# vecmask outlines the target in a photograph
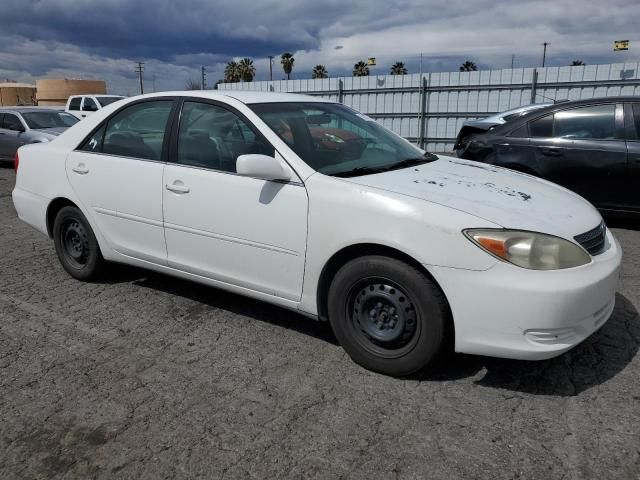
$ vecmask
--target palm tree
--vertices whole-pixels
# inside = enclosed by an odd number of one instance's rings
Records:
[[[461,65],[459,69],[462,73],[463,72],[477,71],[477,67],[475,63],[472,61],[468,60],[461,64]]]
[[[224,83],[231,83],[240,82],[241,76],[238,63],[234,61],[229,61],[224,70]]]
[[[579,60],[573,60],[571,66],[583,66],[586,64],[583,61],[578,59]]]
[[[238,64],[238,72],[241,79],[245,82],[252,82],[255,76],[256,70],[253,64],[253,60],[249,58],[243,58]]]
[[[369,68],[365,62],[364,61],[360,61],[353,65],[355,66],[354,67],[353,72],[353,76],[360,77],[365,76],[369,76]]]
[[[185,85],[185,89],[188,90],[199,90],[202,88],[201,87],[200,83],[190,78],[186,81]]]
[[[408,70],[403,62],[396,62],[391,68],[391,72],[390,70],[391,75],[406,75],[408,72]]]
[[[315,66],[312,70],[312,79],[321,79],[328,78],[328,73],[324,65],[319,64]]]
[[[290,79],[290,75],[292,71],[294,64],[295,60],[292,54],[288,52],[286,52],[281,55],[281,62],[283,69],[287,76],[288,81]]]

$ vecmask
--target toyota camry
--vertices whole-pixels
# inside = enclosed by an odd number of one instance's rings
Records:
[[[550,182],[503,168],[424,152],[365,116],[341,104],[320,98],[289,94],[228,91],[155,93],[122,100],[100,110],[47,144],[21,147],[15,160],[17,179],[12,199],[20,218],[52,239],[61,265],[74,278],[87,281],[100,277],[107,262],[131,264],[263,300],[329,323],[340,343],[354,360],[366,368],[400,377],[433,365],[451,347],[459,352],[519,359],[546,359],[566,352],[601,327],[612,313],[622,249],[594,207],[580,196]]]

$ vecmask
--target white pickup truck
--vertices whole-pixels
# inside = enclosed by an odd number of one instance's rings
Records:
[[[110,95],[75,95],[69,97],[66,106],[65,111],[75,116],[80,119],[84,118],[94,112],[108,105],[124,98],[124,96]]]

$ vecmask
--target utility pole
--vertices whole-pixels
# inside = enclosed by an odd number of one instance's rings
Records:
[[[511,69],[513,69],[514,68],[514,64],[515,54],[512,54],[511,57]]]
[[[203,66],[201,66],[201,89],[204,90],[205,90],[206,82],[205,84],[206,72],[206,68]]]
[[[544,42],[543,45],[543,52],[542,67],[545,67],[546,55],[547,47],[549,44],[548,42]]]
[[[144,94],[143,81],[143,74],[142,76],[144,69],[144,62],[137,62],[137,65],[134,72],[138,73],[139,78],[140,90],[140,94]]]
[[[272,81],[272,74],[273,56],[271,55],[268,56],[269,60],[269,80]]]

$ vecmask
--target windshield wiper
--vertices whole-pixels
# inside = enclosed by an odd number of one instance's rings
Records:
[[[384,171],[388,171],[400,169],[427,163],[434,161],[439,159],[436,155],[426,152],[423,157],[408,158],[390,165],[384,168]]]
[[[383,172],[387,170],[386,168],[380,168],[360,167],[356,167],[356,168],[349,170],[332,174],[332,176],[339,177],[350,177],[364,175],[374,174]]]

